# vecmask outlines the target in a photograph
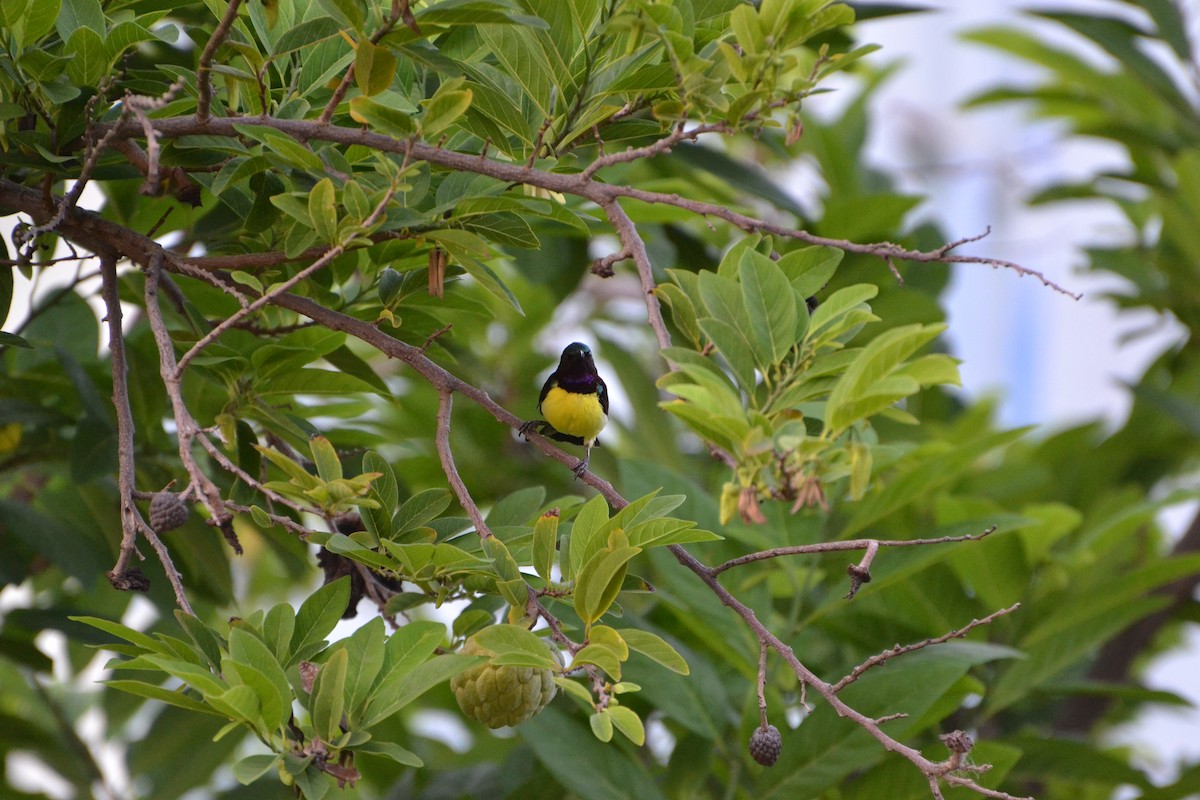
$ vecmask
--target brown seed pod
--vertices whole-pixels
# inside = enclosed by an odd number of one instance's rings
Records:
[[[768,725],[764,728],[761,727],[755,730],[749,742],[749,751],[754,760],[764,766],[773,766],[777,761],[782,749],[782,739],[779,730],[773,725]]]
[[[189,515],[189,509],[178,494],[168,491],[161,491],[154,494],[151,500],[149,511],[149,524],[154,531],[161,534],[178,528],[185,524]]]

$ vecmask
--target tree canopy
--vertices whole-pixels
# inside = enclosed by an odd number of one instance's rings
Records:
[[[1195,766],[1158,788],[1132,754],[1106,746],[1103,732],[1148,705],[1186,702],[1138,685],[1134,662],[1160,651],[1195,613],[1200,522],[1172,546],[1157,521],[1161,509],[1194,497],[1199,370],[1192,337],[1162,355],[1135,387],[1131,416],[1115,432],[1093,423],[1046,435],[999,427],[990,403],[963,400],[940,299],[951,269],[993,267],[1075,296],[1028,266],[960,252],[965,243],[911,217],[919,202],[862,159],[872,91],[887,75],[856,36],[855,19],[904,9],[812,0],[206,0],[4,0],[0,5],[0,210],[15,221],[0,278],[0,308],[10,308],[18,274],[34,284],[32,310],[0,337],[0,571],[6,602],[0,634],[0,766],[14,796],[279,798],[1104,797],[1131,785],[1145,798],[1185,797],[1200,785]],[[979,30],[970,38],[1044,67],[1043,85],[996,88],[973,103],[1018,102],[1126,147],[1131,167],[1034,198],[1115,203],[1130,219],[1128,244],[1088,252],[1090,267],[1127,280],[1117,301],[1196,325],[1194,205],[1200,137],[1195,94],[1147,46],[1191,64],[1182,11],[1168,1],[1140,0],[1137,19],[1044,13],[1111,56],[1101,67],[1022,30]],[[527,427],[558,352],[574,340],[588,342],[612,391],[610,420],[578,481],[579,448]],[[817,168],[820,200],[801,204],[780,177],[800,157]],[[839,113],[813,114],[835,73],[847,74]]]

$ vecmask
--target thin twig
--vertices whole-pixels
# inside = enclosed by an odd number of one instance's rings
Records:
[[[767,705],[765,693],[767,670],[767,663],[768,647],[765,641],[760,641],[760,649],[757,678],[757,692],[759,712],[760,719],[759,724],[759,728],[766,729],[768,724],[767,709]]]
[[[443,470],[461,505],[466,511],[473,524],[480,539],[486,540],[494,536],[472,498],[459,473],[455,464],[449,441],[453,395],[451,391],[443,389],[439,392],[439,403],[437,417],[436,445]]]
[[[183,371],[194,357],[226,331],[243,321],[250,314],[271,303],[273,298],[285,293],[321,269],[327,266],[346,250],[345,242],[339,242],[330,246],[320,258],[288,279],[272,286],[252,302],[225,319],[198,341],[180,358],[175,369],[176,378],[182,375]],[[363,228],[368,228],[375,224],[393,197],[398,185],[393,183],[372,212],[363,223]]]
[[[955,249],[981,237],[975,236],[964,237],[930,251],[910,249],[890,242],[861,243],[821,236],[738,212],[727,206],[684,198],[679,195],[650,191],[626,185],[601,183],[592,178],[556,173],[490,159],[480,159],[476,154],[462,153],[411,140],[402,141],[366,130],[338,127],[312,120],[288,120],[259,116],[236,119],[182,117],[150,120],[160,135],[173,137],[200,134],[238,136],[234,122],[268,126],[285,133],[300,141],[317,140],[360,145],[384,152],[407,154],[417,161],[423,161],[457,171],[485,175],[503,181],[540,187],[555,192],[577,195],[608,209],[618,198],[629,198],[648,203],[669,205],[690,211],[698,216],[720,219],[750,233],[767,233],[813,245],[828,246],[863,255],[922,263],[949,263],[980,264],[1012,270],[1020,275],[1034,277],[1049,288],[1075,299],[1082,297],[1046,277],[1043,273],[1006,260],[953,253]],[[97,126],[100,130],[118,126],[122,136],[133,136],[140,132],[127,119]]]
[[[196,120],[202,123],[210,119],[212,96],[211,73],[211,63],[216,51],[229,34],[236,19],[241,0],[230,0],[225,13],[207,43],[200,57],[196,71],[198,96],[197,95]]]
[[[135,482],[135,466],[134,462],[135,430],[128,389],[128,368],[122,326],[122,314],[117,283],[116,256],[110,252],[101,256],[102,295],[105,302],[113,383],[113,401],[117,416],[118,438],[118,477],[120,512],[122,535],[118,559],[110,574],[110,579],[120,581],[128,569],[130,560],[135,553],[140,514],[134,502]]]
[[[355,79],[356,71],[356,62],[352,60],[330,99],[317,120],[318,125],[328,126],[336,110],[341,103]],[[390,15],[368,40],[375,46],[396,24],[405,14],[409,20],[412,15],[408,8],[408,0],[393,3]],[[416,24],[414,19],[412,25],[415,31]]]
[[[955,639],[964,637],[975,628],[988,624],[1001,617],[1014,612],[1021,607],[1019,602],[1009,607],[998,610],[981,619],[974,619],[963,627],[937,637],[906,645],[898,645],[869,658],[855,667],[852,671],[832,686],[834,693],[839,692],[854,681],[871,668],[884,664],[889,660],[908,653]]]
[[[903,540],[890,540],[860,539],[824,542],[775,548],[751,553],[728,560],[711,568],[715,576],[729,569],[751,563],[785,556],[824,553],[867,549],[875,545],[881,547],[910,547],[980,540],[995,532],[997,527],[992,526],[977,534]]]
[[[172,340],[163,319],[157,296],[163,258],[161,249],[157,258],[151,261],[146,275],[145,286],[146,311],[159,353],[160,373],[171,404],[176,423],[179,455],[195,492],[210,514],[209,523],[219,528],[236,552],[242,552],[230,523],[230,518],[217,487],[200,468],[192,451],[192,444],[200,429],[183,400]]]

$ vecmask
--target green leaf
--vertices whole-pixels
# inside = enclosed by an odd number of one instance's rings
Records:
[[[342,479],[343,475],[341,463],[336,451],[329,439],[322,435],[315,435],[310,438],[310,449],[319,478],[323,481],[328,482]]]
[[[632,742],[639,747],[645,743],[645,730],[641,719],[636,712],[625,706],[611,705],[607,710],[615,727]]]
[[[576,653],[571,665],[572,669],[577,668],[584,664],[596,665],[615,680],[620,680],[621,674],[621,660],[611,648],[602,645],[588,644]]]
[[[318,0],[318,5],[342,25],[356,31],[362,31],[364,23],[364,12],[361,4],[355,0]]]
[[[399,139],[406,139],[414,133],[416,128],[410,113],[387,105],[367,96],[360,95],[350,99],[349,108],[352,118],[357,122],[367,125],[377,132]]]
[[[814,246],[797,250],[784,254],[777,263],[799,297],[806,298],[813,296],[823,289],[835,273],[845,254],[842,250],[832,247]]]
[[[422,136],[432,141],[465,113],[472,103],[473,94],[470,88],[451,91],[442,91],[440,87],[438,92],[428,100],[423,102],[425,110],[420,122]]]
[[[633,796],[641,800],[665,800],[665,795],[642,760],[631,758],[618,748],[609,747],[597,741],[588,728],[552,705],[516,729],[517,733],[551,775],[571,792],[589,800],[627,800]]]
[[[849,312],[878,295],[878,287],[867,284],[858,284],[838,290],[825,300],[813,311],[805,341],[817,344],[830,340],[832,331],[837,330],[837,323]]]
[[[249,785],[265,775],[277,766],[283,760],[279,754],[257,754],[243,758],[234,764],[232,770],[235,780],[244,785]]]
[[[678,286],[672,283],[662,283],[655,288],[655,294],[662,303],[670,309],[672,321],[689,340],[692,345],[697,347],[701,346],[701,331],[695,306],[690,297]]]
[[[366,528],[372,535],[376,542],[390,538],[395,534],[394,518],[399,500],[399,492],[396,477],[390,463],[376,452],[370,451],[363,455],[363,471],[381,474],[372,481],[368,496],[376,501],[377,507],[363,509],[362,516]]]
[[[548,583],[551,581],[553,567],[555,562],[558,537],[557,533],[559,516],[556,512],[547,512],[539,517],[534,526],[532,542],[532,563],[536,573]]]
[[[255,635],[237,626],[230,631],[230,656],[234,661],[254,669],[269,682],[269,686],[255,686],[264,720],[269,729],[284,724],[291,712],[292,690],[282,667],[272,651]]]
[[[502,280],[490,266],[480,260],[466,256],[462,256],[457,259],[461,265],[472,278],[491,293],[511,306],[514,310],[523,316],[524,312],[516,296],[506,283]]]
[[[394,521],[394,527],[396,535],[421,527],[439,516],[449,505],[451,501],[451,493],[446,489],[429,489],[418,493],[409,498],[397,511]]]
[[[308,214],[312,222],[313,228],[321,241],[328,243],[336,243],[338,239],[337,211],[335,205],[335,192],[331,178],[323,178],[312,187],[308,195]]]
[[[241,123],[234,123],[233,127],[241,134],[261,143],[268,151],[281,158],[283,164],[317,173],[324,171],[324,166],[319,157],[307,147],[289,136],[271,127]]]
[[[0,347],[7,346],[14,346],[29,349],[34,348],[29,342],[20,336],[8,332],[0,331]]]
[[[108,680],[102,682],[105,686],[142,697],[158,701],[190,711],[225,717],[221,713],[190,695],[184,693],[180,690],[170,690],[160,686],[134,680]]]
[[[342,28],[330,17],[326,16],[318,16],[299,23],[284,33],[275,41],[272,51],[275,56],[283,55],[337,36]]]
[[[608,520],[608,506],[603,497],[597,495],[584,504],[573,520],[571,532],[569,559],[571,566],[569,573],[564,575],[564,580],[570,580],[579,573],[585,563],[605,545],[605,538],[602,532],[602,527]]]
[[[326,636],[331,632],[346,610],[350,595],[350,582],[348,577],[343,577],[321,587],[303,602],[296,616],[294,631],[291,638],[290,655],[286,666],[290,666],[302,659],[310,657],[322,644]]]
[[[749,314],[753,334],[760,363],[779,364],[797,340],[797,319],[796,298],[784,273],[771,259],[752,250],[746,250],[739,264],[739,280],[742,292],[742,301]]]
[[[69,619],[98,629],[124,640],[148,652],[166,654],[168,652],[161,643],[152,637],[116,622],[95,617],[81,616],[70,616]]]
[[[263,640],[273,653],[280,664],[290,664],[291,648],[291,643],[296,621],[295,612],[289,603],[279,603],[271,608],[266,614],[263,624]]]
[[[348,676],[346,688],[346,712],[353,727],[358,721],[358,712],[364,707],[385,660],[385,626],[381,617],[376,616],[369,622],[358,629],[346,640],[345,649],[348,655]]]
[[[385,645],[384,662],[381,672],[381,682],[396,675],[408,672],[431,657],[436,649],[443,643],[446,631],[445,626],[437,621],[417,620],[408,623],[392,634]]]
[[[322,369],[298,369],[272,376],[257,386],[259,395],[264,398],[273,399],[283,395],[289,397],[299,394],[322,395],[341,395],[358,392],[387,395],[370,384],[360,379],[344,373]]]
[[[207,626],[196,617],[177,609],[174,613],[176,619],[212,667],[218,667],[221,659],[221,644],[215,631]]]
[[[367,754],[376,755],[388,758],[404,766],[419,768],[424,766],[424,762],[415,754],[395,743],[374,739],[354,748],[357,754]]]
[[[486,657],[476,656],[443,655],[420,664],[405,672],[397,671],[385,676],[371,699],[364,714],[363,727],[371,727],[395,713],[435,686],[448,680],[458,673],[485,662]]]
[[[319,668],[312,692],[311,716],[315,731],[327,742],[336,740],[341,734],[340,726],[346,699],[345,687],[348,669],[349,655],[346,649],[339,649]]]
[[[628,562],[642,550],[638,547],[624,546],[599,551],[590,559],[577,576],[574,597],[574,606],[581,619],[589,625],[602,617],[615,600],[620,588]]]
[[[355,58],[355,79],[360,90],[366,97],[374,96],[387,89],[396,76],[397,58],[388,48],[376,45],[368,38],[362,38],[357,42]]]
[[[495,654],[494,665],[527,666],[551,669],[557,669],[559,665],[544,640],[530,631],[520,626],[507,624],[490,625],[474,635],[474,642]]]
[[[592,732],[599,741],[607,743],[613,738],[613,723],[609,710],[605,709],[590,715],[589,722]]]
[[[668,669],[681,675],[688,675],[690,670],[686,661],[668,642],[655,634],[641,629],[624,628],[617,631],[625,641],[629,648],[644,655]]]
[[[66,43],[65,53],[70,59],[67,63],[67,74],[78,84],[89,86],[96,86],[107,72],[109,64],[103,35],[87,27],[75,29]]]
[[[755,369],[757,362],[755,355],[755,349],[749,338],[748,329],[715,317],[704,317],[698,321],[700,328],[724,358],[737,380],[739,385],[744,391],[752,392],[756,385]]]

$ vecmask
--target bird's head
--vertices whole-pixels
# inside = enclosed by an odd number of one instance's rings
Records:
[[[592,353],[588,345],[578,342],[573,342],[566,347],[562,353],[559,365],[560,370],[565,369],[570,372],[583,370],[594,371],[595,367]]]

